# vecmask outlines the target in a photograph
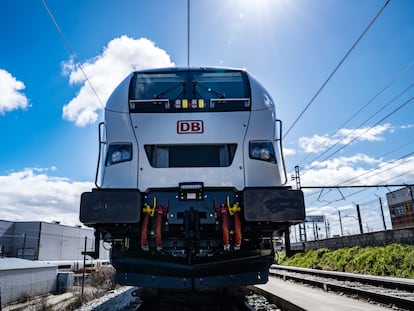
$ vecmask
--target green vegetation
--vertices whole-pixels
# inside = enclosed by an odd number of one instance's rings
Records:
[[[330,250],[325,248],[314,250],[308,250],[302,253],[299,253],[289,258],[285,256],[284,251],[278,254],[280,265],[293,266],[334,271],[365,274],[381,276],[387,276],[407,278],[414,278],[414,245],[391,244],[383,247],[361,247],[357,246],[350,248],[346,248],[335,250]]]

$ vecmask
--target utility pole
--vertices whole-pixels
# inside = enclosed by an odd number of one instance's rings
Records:
[[[301,185],[300,176],[299,166],[295,166],[295,176],[292,176],[292,180],[293,178],[296,182],[296,189],[301,189]]]
[[[306,226],[304,222],[300,223],[299,224],[299,238],[301,242],[303,241],[307,241]]]
[[[325,225],[326,239],[330,238],[329,237],[329,221],[325,215],[324,217],[324,223]]]
[[[361,218],[360,209],[359,204],[356,204],[357,214],[359,225],[360,230],[360,234],[363,234],[363,228]]]
[[[285,245],[286,257],[290,257],[293,256],[293,253],[291,249],[290,236],[290,228],[288,227],[284,232],[285,241]]]
[[[86,259],[87,241],[87,236],[85,236],[84,250],[83,255],[83,268],[82,279],[81,296],[81,302],[83,305],[84,299],[84,285],[85,281],[86,263]]]
[[[382,201],[381,197],[376,194],[375,194],[379,199],[381,213],[383,224],[384,230],[387,230],[385,220],[383,209]]]
[[[187,67],[190,67],[190,0],[187,0]]]
[[[341,232],[341,236],[343,236],[343,228],[341,216],[340,210],[336,208],[338,212],[340,226]]]
[[[296,184],[296,189],[299,190],[301,189],[301,185],[300,176],[299,166],[295,166],[295,175],[290,178],[293,180],[295,180]],[[299,227],[299,237],[300,241],[307,241],[306,230],[305,223],[303,222],[298,225]]]

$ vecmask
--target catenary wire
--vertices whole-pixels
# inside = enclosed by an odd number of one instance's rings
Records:
[[[87,82],[102,108],[105,109],[105,107],[88,77],[81,64],[77,57],[75,52],[71,46],[69,42],[63,32],[47,5],[45,0],[41,0],[42,3],[47,13],[58,31],[60,36],[62,39],[66,47],[77,65],[81,71],[84,77]]]
[[[364,188],[363,188],[350,194],[349,194],[344,195],[341,191],[342,200],[346,200],[353,196],[354,196],[368,190],[370,188],[372,188],[372,186]],[[319,202],[319,203],[324,202],[328,204],[331,204],[338,201],[339,200],[331,201],[319,200],[321,194],[324,189],[321,189],[321,191],[315,192],[310,195],[312,195],[320,193],[319,197],[310,204],[311,205],[316,203]],[[375,186],[381,187],[385,186],[383,184],[396,179],[407,174],[408,173],[404,172],[403,173],[393,176],[384,181],[380,184],[379,184]],[[399,166],[399,163],[385,170],[378,171],[378,172],[372,171],[366,172],[369,173],[376,172],[370,177],[384,173],[390,170],[395,167]],[[414,154],[414,152],[412,152],[408,154],[393,161],[386,164],[387,165],[388,165],[401,160],[410,156]],[[338,187],[333,188],[333,189],[337,189],[341,188],[340,184]],[[361,186],[357,186],[360,187],[364,187],[363,185]],[[348,188],[352,188],[352,185],[351,187]]]
[[[351,121],[358,115],[367,107],[386,90],[407,73],[409,72],[414,65],[414,61],[413,61],[407,66],[399,73],[384,87],[378,92],[364,105],[359,109],[351,116],[331,134],[330,133],[329,137],[333,137]],[[298,166],[301,166],[304,162],[306,160],[311,156],[311,153],[308,153],[303,159],[299,161]],[[309,162],[311,163],[321,156],[330,149],[334,146],[338,144],[340,141],[334,145],[330,147],[311,161]],[[321,148],[326,140],[325,138],[324,142],[322,142],[318,145],[317,149]],[[368,120],[364,121],[367,122]]]
[[[356,179],[358,179],[363,176],[367,175],[371,173],[376,173],[368,177],[372,177],[388,171],[393,168],[400,165],[398,163],[395,165],[386,169],[383,169],[387,166],[397,162],[414,155],[414,152],[411,152],[407,154],[399,158],[395,159],[392,161],[388,162],[381,167],[382,168],[373,169],[354,177],[344,181],[339,184],[340,185],[346,183],[347,183]]]
[[[414,83],[413,83],[405,89],[375,112],[367,119],[359,124],[357,127],[352,130],[346,135],[322,152],[315,157],[310,163],[312,163],[318,159],[338,145],[349,137],[358,129],[362,129],[362,126],[369,122],[371,119],[387,107],[413,87],[414,87]],[[351,144],[354,140],[353,140],[342,145],[346,147]],[[360,135],[358,137],[363,136],[361,135],[365,133],[374,127],[375,126],[371,126],[367,131],[365,131]],[[331,156],[336,153],[336,152],[331,155]],[[378,125],[378,123],[374,125]],[[343,148],[339,149],[342,150]],[[327,158],[323,159],[326,160]]]
[[[356,46],[364,36],[373,24],[381,14],[389,3],[391,0],[387,0],[362,33],[347,52],[331,73],[312,98],[309,102],[301,112],[286,132],[283,137],[284,140],[290,132],[315,100],[331,79],[344,62],[348,57]]]
[[[349,179],[343,181],[338,184],[338,188],[345,183],[348,183],[353,180],[361,177],[369,173],[372,173],[376,172],[376,173],[372,175],[374,176],[383,172],[384,171],[375,172],[379,170],[377,167],[376,169],[372,169],[368,171]],[[379,158],[381,158],[393,153],[409,145],[414,143],[414,140],[411,140],[411,141],[400,146],[394,149],[379,156]],[[414,154],[414,152],[411,152],[399,158],[386,163],[382,168],[396,162],[408,157],[413,154]],[[305,198],[309,198],[319,193],[316,191],[309,193],[305,194]]]
[[[350,141],[343,145],[338,149],[327,156],[320,161],[321,162],[325,161],[345,148],[351,144],[356,140],[376,126],[398,111],[411,102],[414,98],[414,96],[412,97],[411,97],[393,110],[384,117],[368,128],[366,129],[358,135],[357,135],[350,140]],[[316,166],[314,165],[306,170],[302,175],[306,174],[306,173]],[[325,151],[324,154],[326,153]]]
[[[409,152],[409,153],[402,156],[386,163],[380,168],[372,169],[365,172],[361,174],[340,182],[336,186],[335,184],[335,188],[341,188],[341,185],[346,186],[344,184],[359,178],[368,174],[373,174],[369,177],[372,177],[381,174],[390,170],[391,169],[400,165],[398,162],[409,157],[414,155],[414,152]],[[384,170],[384,168],[392,164],[396,163],[397,161],[397,164],[391,167]],[[313,193],[309,194],[305,196],[311,196],[315,194]],[[303,188],[308,188],[305,186],[303,186]]]
[[[362,188],[362,189],[346,195],[343,195],[345,200],[349,199],[349,198],[366,191],[371,188]],[[402,176],[406,175],[406,172],[405,172],[398,175],[392,177],[387,180],[384,181],[384,183],[394,180]],[[323,202],[327,204],[322,205],[325,206],[333,203],[338,201],[338,200],[336,201],[324,201]],[[318,202],[316,199],[313,203],[314,203]],[[381,184],[377,186],[382,186]],[[318,203],[322,202],[322,201],[318,201],[320,202]]]

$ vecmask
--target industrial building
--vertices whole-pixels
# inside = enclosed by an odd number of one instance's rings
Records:
[[[392,226],[394,229],[410,227],[414,226],[414,213],[413,204],[414,198],[413,190],[414,192],[414,187],[408,186],[388,193],[386,195],[392,222]]]
[[[57,281],[58,271],[62,269],[75,270],[83,266],[83,251],[90,252],[94,250],[95,239],[93,230],[84,228],[78,226],[74,227],[62,225],[58,223],[34,222],[15,222],[0,220],[0,303],[3,304],[20,299],[25,296],[31,296],[54,292],[57,288]],[[109,251],[105,249],[101,242],[100,251],[100,258],[96,261],[86,255],[86,266],[98,265],[109,262]]]
[[[93,251],[94,247],[94,231],[89,229],[78,226],[74,227],[63,225],[58,223],[34,222],[13,222],[0,220],[0,245],[2,250],[3,256],[42,261],[74,261],[83,259],[82,253],[85,249],[85,238],[86,240],[86,251]],[[100,255],[100,260],[109,260],[109,251],[104,249],[101,244]]]

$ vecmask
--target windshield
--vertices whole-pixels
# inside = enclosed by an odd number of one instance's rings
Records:
[[[131,81],[129,97],[131,112],[150,112],[219,111],[250,110],[250,88],[247,80],[247,76],[243,71],[235,70],[199,69],[201,70],[173,70],[162,72],[158,71],[136,72]]]

